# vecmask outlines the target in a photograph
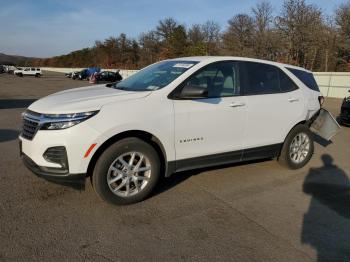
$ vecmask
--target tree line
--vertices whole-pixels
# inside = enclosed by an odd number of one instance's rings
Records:
[[[117,37],[110,37],[102,41],[96,41],[93,47],[83,49],[64,55],[43,59],[36,59],[33,63],[37,66],[70,67],[81,67],[98,66],[106,68],[138,69],[157,61],[169,58],[188,56],[216,55],[239,56],[264,59],[301,66],[313,71],[350,71],[350,1],[340,4],[331,16],[325,15],[317,5],[309,4],[304,0],[285,0],[279,13],[274,15],[272,4],[267,1],[260,2],[250,9],[250,13],[238,13],[228,20],[226,28],[221,28],[219,24],[214,21],[208,21],[203,24],[195,24],[187,27],[173,18],[166,18],[160,21],[154,29],[140,34],[138,39],[129,38],[124,32]]]

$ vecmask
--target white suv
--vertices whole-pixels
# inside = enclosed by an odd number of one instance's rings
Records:
[[[38,77],[42,76],[42,72],[40,68],[24,68],[22,69],[18,69],[14,71],[14,74],[21,77],[26,76],[33,76]]]
[[[153,64],[124,80],[113,85],[99,85],[63,91],[46,97],[35,102],[23,114],[23,130],[19,138],[22,158],[27,167],[39,176],[52,180],[66,180],[83,179],[90,175],[94,189],[102,199],[115,204],[128,204],[143,200],[150,194],[161,176],[168,176],[179,171],[262,158],[277,158],[279,162],[291,169],[301,168],[309,161],[313,153],[313,139],[309,127],[320,108],[322,97],[311,72],[301,68],[283,64],[260,60],[234,57],[190,57],[163,61]]]

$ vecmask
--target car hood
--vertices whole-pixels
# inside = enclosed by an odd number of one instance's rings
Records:
[[[109,103],[118,102],[134,99],[139,99],[148,96],[152,91],[139,92],[119,90],[101,85],[96,85],[94,86],[76,88],[59,92],[40,99],[30,105],[28,109],[40,113],[53,114],[74,113],[98,110],[104,105]]]

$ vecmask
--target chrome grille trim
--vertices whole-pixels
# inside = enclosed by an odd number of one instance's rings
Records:
[[[22,115],[22,129],[21,136],[26,139],[31,140],[33,139],[37,131],[39,130],[40,126],[40,122],[41,114],[32,111],[26,110]]]

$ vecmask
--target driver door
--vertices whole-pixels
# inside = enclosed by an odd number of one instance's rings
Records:
[[[207,88],[208,94],[206,98],[190,99],[181,99],[181,92],[179,98],[174,100],[175,122],[175,144],[177,163],[177,170],[186,169],[186,166],[196,167],[210,165],[210,161],[216,164],[240,160],[242,156],[243,138],[245,128],[246,116],[245,98],[240,95],[240,90],[238,68],[238,63],[230,61],[212,63],[199,70],[185,81],[180,88],[186,88],[186,86],[197,86]]]

